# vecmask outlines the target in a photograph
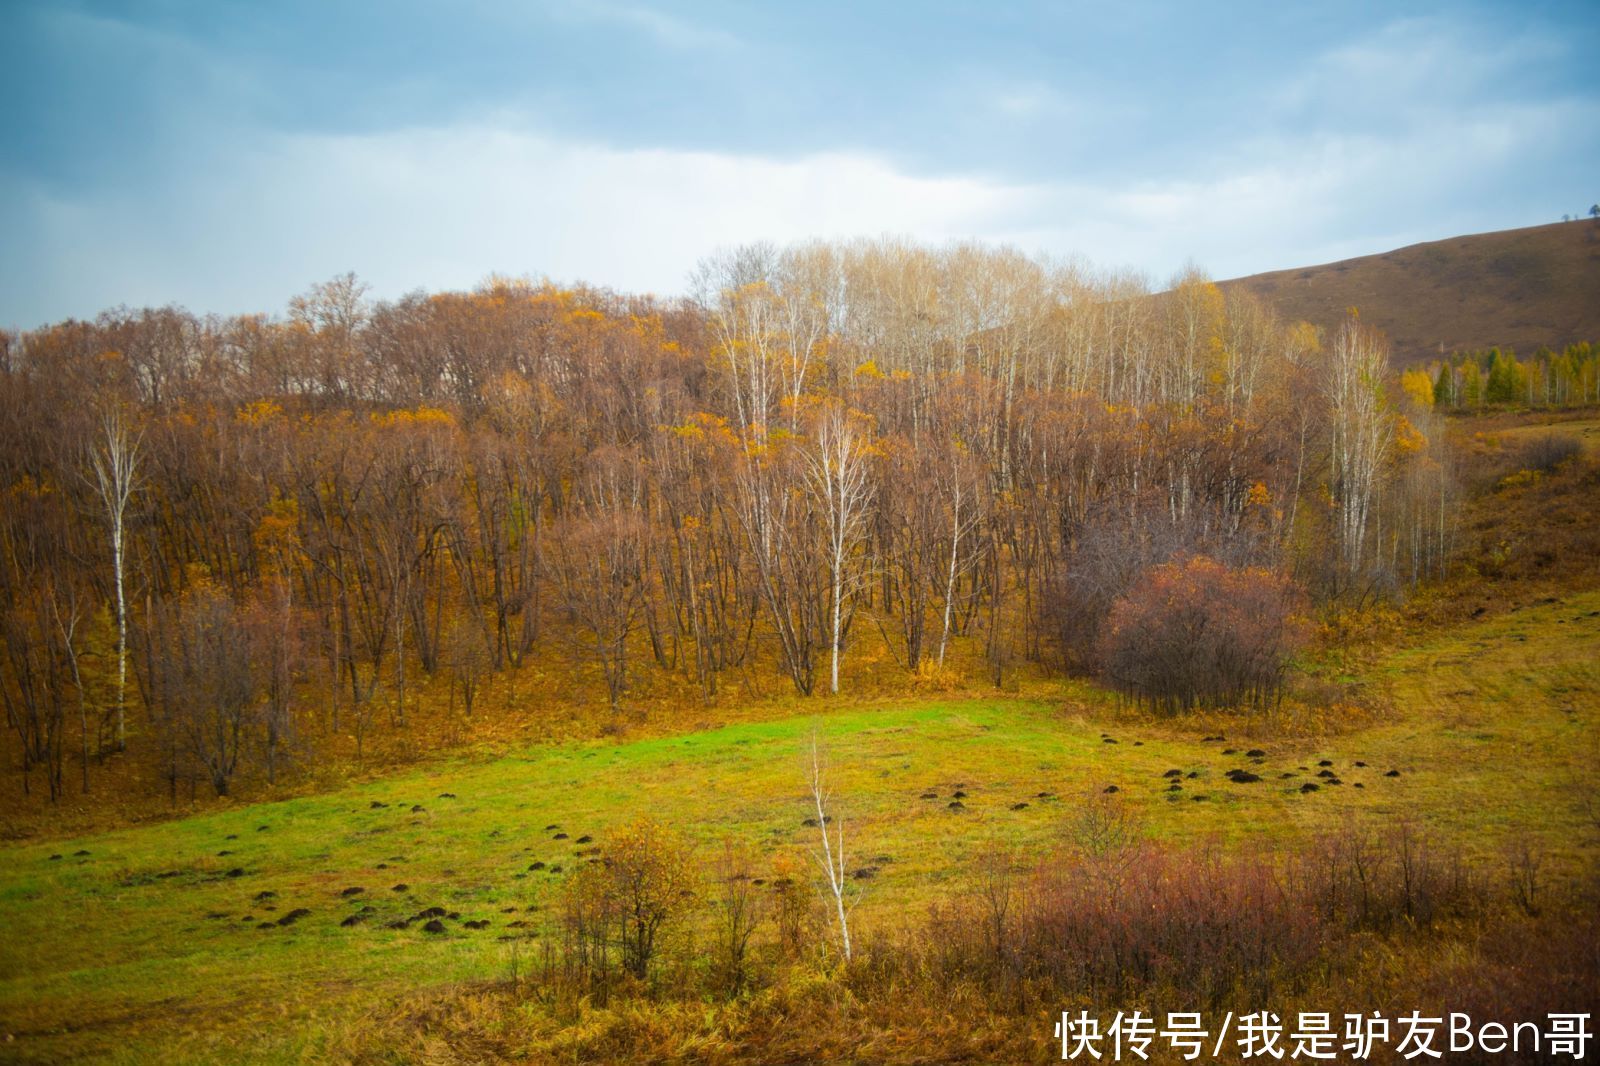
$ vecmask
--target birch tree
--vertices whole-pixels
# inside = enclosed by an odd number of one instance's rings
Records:
[[[853,600],[866,578],[863,546],[869,526],[874,493],[869,464],[874,451],[869,420],[859,412],[849,410],[836,401],[820,405],[812,417],[810,445],[805,451],[807,489],[817,502],[824,522],[829,589],[829,632],[831,659],[830,692],[838,693],[843,637],[848,621],[846,603]]]
[[[769,425],[781,402],[788,405],[791,432],[805,392],[826,345],[842,296],[842,274],[838,255],[831,246],[820,242],[778,252],[773,246],[759,242],[702,262],[693,280],[712,336],[714,358],[725,372],[738,425],[764,444]]]
[[[1335,505],[1337,538],[1343,571],[1348,578],[1358,579],[1367,565],[1368,526],[1377,509],[1381,474],[1393,444],[1393,425],[1384,401],[1381,379],[1387,364],[1387,345],[1379,333],[1363,325],[1353,312],[1343,323],[1334,340],[1328,370],[1327,386],[1331,428],[1331,490]]]
[[[118,752],[126,749],[126,707],[128,620],[125,589],[125,520],[130,500],[137,485],[141,438],[131,436],[119,411],[111,409],[102,417],[99,441],[89,454],[94,487],[107,524],[112,552],[117,632],[116,650],[117,672],[114,742]]]
[[[753,562],[761,598],[767,608],[785,667],[798,693],[809,696],[815,685],[815,652],[825,638],[828,598],[822,539],[815,534],[821,520],[814,520],[815,498],[805,488],[807,466],[801,454],[803,442],[785,434],[768,447],[748,437],[740,441],[734,479],[737,519]]]
[[[983,485],[982,472],[976,468],[964,445],[951,441],[947,448],[947,464],[939,472],[939,492],[943,499],[946,517],[944,532],[949,545],[948,555],[944,563],[941,632],[937,656],[937,663],[942,667],[954,625],[954,613],[958,581],[978,566],[982,558],[978,535],[984,520],[982,489]]]
[[[693,281],[711,334],[713,359],[725,373],[738,429],[750,432],[758,442],[765,443],[768,424],[780,394],[784,318],[782,304],[773,286],[778,254],[770,244],[752,244],[707,260],[698,267]]]
[[[847,963],[852,956],[849,916],[854,904],[847,904],[849,880],[845,846],[844,821],[842,816],[836,819],[828,813],[833,797],[827,781],[827,765],[818,730],[813,728],[807,760],[807,778],[820,839],[820,848],[812,853],[824,873],[828,893],[836,918],[842,953]]]

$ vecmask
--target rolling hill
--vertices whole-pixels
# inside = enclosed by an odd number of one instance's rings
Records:
[[[1555,349],[1572,342],[1600,340],[1600,222],[1585,220],[1459,237],[1409,246],[1385,253],[1309,267],[1264,273],[1221,282],[1222,288],[1243,288],[1272,303],[1283,316],[1331,328],[1352,305],[1391,338],[1395,364],[1406,365],[1456,350],[1503,346],[1526,354],[1545,344]]]

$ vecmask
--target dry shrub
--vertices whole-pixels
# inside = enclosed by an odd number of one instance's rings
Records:
[[[818,944],[822,920],[819,910],[820,900],[812,889],[808,868],[792,854],[780,854],[774,859],[770,904],[780,952],[788,960],[797,961]]]
[[[1311,978],[1346,937],[1369,933],[1401,934],[1430,926],[1443,917],[1470,917],[1483,906],[1478,884],[1468,877],[1459,853],[1438,847],[1404,821],[1378,829],[1351,823],[1288,862],[1270,854],[1225,852],[1216,847],[1172,848],[1145,842],[1117,803],[1098,796],[1068,828],[1068,842],[1055,857],[1022,876],[1005,855],[981,855],[972,891],[964,899],[935,908],[917,943],[922,969],[938,982],[966,981],[1003,1000],[1025,992],[1043,1002],[1080,998],[1104,1004],[1177,989],[1198,995],[1197,1003],[1263,1002]]]
[[[711,965],[712,977],[717,992],[726,997],[737,997],[745,991],[751,980],[751,941],[757,929],[763,922],[770,907],[770,899],[754,887],[752,873],[756,861],[750,849],[730,838],[724,840],[714,867],[709,903],[712,915]]]
[[[1545,893],[1544,881],[1541,873],[1544,862],[1543,850],[1525,835],[1508,843],[1504,850],[1506,873],[1512,900],[1527,916],[1536,917],[1541,913],[1543,897]]]
[[[1558,895],[1553,884],[1539,917],[1481,899],[1483,882],[1466,878],[1458,855],[1433,845],[1408,823],[1349,823],[1297,857],[1151,844],[1114,802],[1092,804],[1065,828],[1063,845],[1049,860],[1028,867],[1015,852],[996,847],[979,855],[968,890],[903,928],[863,930],[852,962],[823,969],[803,955],[773,970],[771,981],[742,997],[708,999],[723,977],[710,967],[706,987],[624,979],[609,1000],[591,995],[569,999],[553,1012],[528,1001],[516,985],[443,992],[418,997],[385,1029],[360,1033],[358,1061],[868,1061],[888,1063],[1033,1060],[1039,1056],[1040,1020],[1079,1004],[1101,1013],[1168,1002],[1189,1010],[1377,1009],[1392,1017],[1414,1009],[1467,1011],[1475,1020],[1534,1019],[1596,1001],[1600,967],[1600,913],[1595,886]],[[821,940],[813,891],[794,893],[795,938]],[[774,890],[780,913],[787,894]]]
[[[1515,911],[1482,929],[1425,973],[1412,994],[1415,1000],[1440,1004],[1441,1009],[1465,1013],[1476,1022],[1543,1022],[1548,1014],[1590,1010],[1600,999],[1600,903],[1592,894],[1580,893],[1534,918]],[[1496,1062],[1548,1062],[1564,1060],[1535,1052],[1525,1045],[1519,1054],[1507,1052],[1491,1057]],[[1479,1056],[1478,1061],[1488,1062],[1491,1056]]]
[[[1147,846],[1139,848],[1117,872],[1115,885],[1106,879],[1104,866],[1051,861],[1034,870],[1010,895],[1000,936],[995,934],[992,900],[983,896],[934,909],[918,943],[921,969],[936,987],[967,984],[1000,1001],[1113,1003],[1152,994],[1182,991],[1186,1001],[1211,1006],[1241,997],[1267,1002],[1283,977],[1303,973],[1317,957],[1321,931],[1317,915],[1304,899],[1285,891],[1271,863],[1260,857],[1227,857],[1214,850],[1179,851]]]
[[[1304,599],[1286,577],[1261,568],[1234,569],[1200,555],[1151,568],[1137,585],[1114,604],[1101,643],[1102,670],[1110,684],[1160,713],[1172,714],[1204,707],[1249,707],[1262,710],[1277,702],[1290,656],[1307,642],[1310,630],[1300,614]]]
[[[1296,893],[1304,897],[1331,928],[1385,932],[1403,928],[1427,928],[1440,918],[1469,915],[1482,905],[1483,895],[1458,850],[1441,846],[1404,819],[1379,829],[1350,820],[1337,830],[1319,836],[1300,854],[1289,870]]]
[[[965,678],[960,670],[952,663],[942,664],[932,659],[922,659],[910,677],[911,688],[916,692],[924,694],[950,694],[961,690],[965,684]]]
[[[1298,972],[1315,956],[1319,938],[1314,912],[1303,901],[1284,891],[1270,862],[1259,856],[1232,857],[1210,849],[1179,851],[1144,846],[1119,869],[1115,891],[1095,867],[1047,865],[1037,872],[1017,935],[1018,949],[1033,974],[1055,987],[1110,1001],[1137,990],[1188,989],[1201,1003],[1216,1004],[1236,993],[1268,1002],[1279,971]]]
[[[1581,454],[1583,450],[1582,442],[1578,438],[1568,434],[1550,432],[1530,438],[1521,445],[1519,465],[1525,470],[1549,472]]]

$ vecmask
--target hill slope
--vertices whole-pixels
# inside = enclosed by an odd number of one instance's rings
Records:
[[[1325,328],[1334,326],[1349,306],[1359,307],[1364,319],[1384,330],[1391,337],[1395,364],[1409,364],[1455,350],[1507,345],[1524,354],[1546,344],[1554,349],[1576,341],[1600,339],[1600,223],[1588,220],[1459,237],[1409,246],[1385,253],[1310,267],[1258,274],[1219,283],[1225,288],[1237,286],[1264,298],[1288,318],[1306,320]]]

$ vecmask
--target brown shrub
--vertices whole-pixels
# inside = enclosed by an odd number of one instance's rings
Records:
[[[1101,643],[1101,666],[1108,683],[1161,713],[1171,714],[1206,707],[1266,707],[1277,702],[1290,656],[1305,643],[1310,630],[1299,614],[1304,599],[1287,578],[1261,568],[1232,569],[1201,555],[1151,568],[1141,581],[1114,604]]]
[[[1569,434],[1550,432],[1533,437],[1525,441],[1520,449],[1519,466],[1528,470],[1550,472],[1582,453],[1583,447],[1579,439]]]
[[[1482,904],[1483,894],[1457,850],[1443,848],[1404,819],[1379,829],[1350,820],[1339,829],[1319,836],[1292,863],[1288,873],[1295,892],[1307,900],[1331,928],[1385,932],[1403,928],[1428,928],[1439,918],[1468,915]]]
[[[1210,1006],[1240,997],[1266,1002],[1283,979],[1306,971],[1317,957],[1322,935],[1321,921],[1307,900],[1285,890],[1272,863],[1260,856],[1230,857],[1213,850],[1171,850],[1144,845],[1114,872],[1099,864],[1050,860],[1009,890],[1006,909],[997,916],[990,891],[933,910],[918,942],[919,967],[934,986],[971,986],[998,1000],[1123,1002],[1124,998],[1183,990],[1186,1000]]]

